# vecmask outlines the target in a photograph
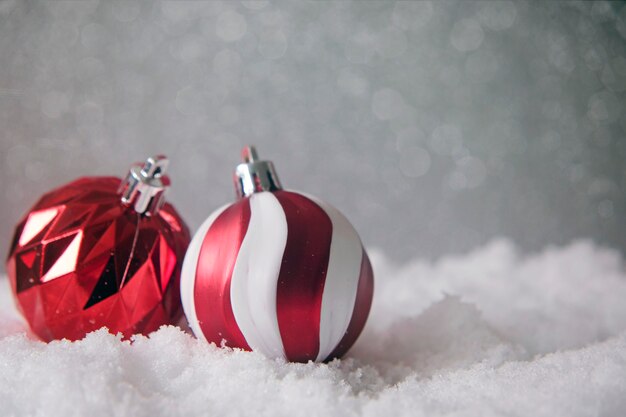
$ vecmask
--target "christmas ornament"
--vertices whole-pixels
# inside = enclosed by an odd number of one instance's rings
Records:
[[[157,156],[140,165],[133,166],[124,181],[114,177],[90,177],[82,178],[45,194],[25,216],[16,229],[7,263],[7,271],[17,306],[36,335],[46,341],[64,338],[71,340],[81,339],[86,333],[104,326],[114,333],[121,332],[125,338],[137,333],[149,333],[164,324],[176,323],[182,316],[179,291],[179,280],[182,260],[190,239],[188,228],[172,206],[164,202],[164,193],[170,182],[165,173],[168,163],[165,157]]]
[[[245,147],[242,153],[244,162],[237,167],[234,178],[239,200],[216,211],[205,221],[193,238],[185,258],[181,278],[181,299],[190,326],[197,337],[218,344],[261,352],[270,357],[280,357],[299,362],[328,360],[343,355],[354,343],[364,326],[370,309],[373,292],[373,275],[369,259],[354,228],[339,211],[314,197],[282,189],[272,162],[258,160],[254,147]]]

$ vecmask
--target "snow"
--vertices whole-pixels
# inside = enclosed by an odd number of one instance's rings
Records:
[[[468,254],[443,257],[436,261],[415,260],[403,266],[395,265],[379,250],[371,253],[377,281],[374,305],[365,332],[346,358],[327,364],[293,364],[267,359],[259,354],[225,349],[202,343],[175,327],[165,327],[147,337],[138,336],[131,344],[101,329],[78,342],[61,341],[45,344],[31,339],[14,309],[6,279],[0,280],[0,416],[159,416],[240,415],[399,416],[497,416],[624,416],[626,412],[626,269],[619,253],[585,240],[531,254],[521,254],[509,240],[497,240]]]

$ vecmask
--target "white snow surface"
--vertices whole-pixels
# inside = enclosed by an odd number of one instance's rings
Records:
[[[147,337],[138,336],[128,343],[102,329],[77,342],[59,341],[47,344],[34,340],[14,309],[7,280],[0,279],[0,416],[242,416],[357,416],[626,416],[626,270],[619,252],[600,247],[589,241],[578,241],[563,247],[549,247],[541,253],[522,255],[509,240],[497,240],[468,254],[443,257],[436,261],[415,260],[403,266],[393,265],[381,252],[371,251],[376,277],[375,299],[369,321],[358,343],[344,359],[327,364],[294,364],[268,359],[259,354],[221,348],[198,341],[174,326],[164,327]]]

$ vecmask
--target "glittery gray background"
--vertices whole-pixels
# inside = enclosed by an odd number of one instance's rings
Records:
[[[0,4],[0,185],[1,196],[0,249],[6,253],[13,225],[42,192],[85,174],[124,174],[129,164],[153,153],[166,153],[172,158],[170,198],[194,230],[212,210],[233,198],[231,173],[243,144],[256,143],[261,155],[273,160],[285,186],[315,194],[339,207],[354,223],[368,246],[379,247],[397,260],[465,251],[497,236],[509,237],[527,251],[585,236],[622,250],[626,249],[626,107],[626,10],[622,3],[594,2],[326,2],[204,2],[58,1],[42,2],[2,0]]]

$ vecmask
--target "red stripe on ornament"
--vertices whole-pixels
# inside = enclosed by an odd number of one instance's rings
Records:
[[[199,254],[194,292],[195,307],[199,325],[207,340],[219,345],[224,341],[227,346],[236,347],[251,350],[236,322],[232,308],[230,294],[230,283],[236,260],[250,220],[250,201],[246,198],[230,206],[221,213],[210,227],[205,236]]]
[[[332,222],[324,210],[311,200],[299,194],[286,191],[279,191],[274,193],[284,210],[287,222],[287,240],[277,284],[277,318],[285,353],[288,360],[302,362],[316,359],[319,349],[319,335],[322,298],[330,253],[330,247],[332,236]]]
[[[374,287],[373,273],[370,261],[364,249],[363,251],[361,269],[356,298],[353,313],[347,331],[337,346],[333,351],[326,359],[326,361],[343,356],[352,346],[356,341],[366,323],[370,311]]]

